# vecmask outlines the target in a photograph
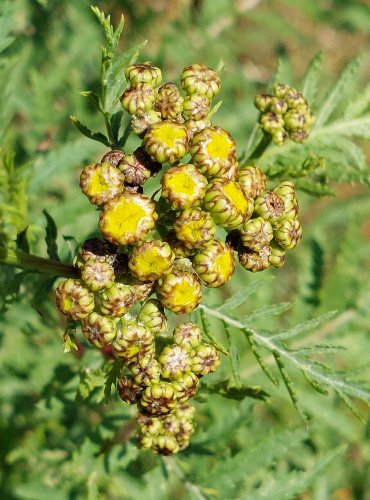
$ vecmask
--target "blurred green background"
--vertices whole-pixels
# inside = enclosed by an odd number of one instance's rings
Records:
[[[370,426],[359,421],[335,395],[320,396],[294,371],[300,403],[311,418],[308,428],[300,421],[283,386],[276,389],[262,373],[244,339],[240,343],[243,383],[261,386],[270,394],[268,403],[247,398],[240,402],[202,393],[197,404],[197,431],[189,448],[177,457],[164,459],[136,450],[133,439],[133,409],[119,402],[116,393],[106,406],[102,401],[102,356],[79,339],[82,347],[78,353],[62,354],[63,325],[54,308],[52,294],[41,303],[37,294],[47,283],[27,273],[21,286],[16,270],[0,267],[0,286],[8,290],[1,302],[0,389],[0,497],[6,499],[61,499],[272,498],[329,499],[341,500],[370,498]],[[107,148],[80,135],[68,117],[73,114],[94,130],[103,130],[102,119],[78,92],[97,88],[103,33],[86,0],[0,0],[1,56],[0,60],[1,232],[10,241],[27,226],[33,254],[46,255],[44,207],[56,221],[60,254],[66,261],[77,244],[96,231],[97,214],[77,186],[81,166],[98,160]],[[252,104],[256,93],[265,91],[278,65],[288,84],[298,83],[313,55],[322,50],[324,63],[318,92],[322,98],[348,62],[362,52],[364,56],[355,92],[361,93],[370,75],[370,8],[367,1],[331,0],[143,0],[139,1],[95,1],[118,24],[121,14],[127,19],[122,39],[122,50],[148,40],[140,58],[161,67],[165,81],[178,82],[182,67],[197,62],[216,68],[223,60],[221,106],[214,121],[234,135],[241,153],[246,146],[259,114]],[[337,196],[315,199],[301,192],[303,241],[281,270],[269,270],[263,277],[240,272],[222,292],[210,291],[206,297],[207,304],[219,303],[247,282],[252,284],[267,279],[237,312],[244,316],[275,302],[292,301],[292,307],[280,317],[256,315],[256,326],[276,330],[335,309],[339,315],[296,343],[300,345],[331,342],[348,347],[346,352],[332,355],[330,363],[338,369],[354,368],[368,363],[369,331],[370,198],[367,186],[342,182],[332,186]],[[225,360],[219,372],[207,378],[207,384],[230,376],[229,360]],[[283,485],[290,481],[294,488],[284,493]],[[366,415],[367,406],[360,402],[357,407]],[[8,158],[15,151],[14,166]],[[95,374],[86,380],[86,370]]]

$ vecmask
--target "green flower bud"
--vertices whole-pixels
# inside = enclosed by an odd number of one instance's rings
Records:
[[[285,113],[284,118],[284,128],[287,130],[292,132],[301,130],[306,132],[308,129],[310,124],[307,122],[305,114],[302,113],[294,109],[291,109]]]
[[[129,286],[116,282],[109,287],[100,292],[99,298],[100,300],[100,310],[102,314],[114,317],[120,317],[124,315],[134,304],[136,299],[135,295]]]
[[[109,163],[105,162],[87,166],[82,170],[80,178],[80,186],[83,193],[89,198],[90,202],[96,205],[102,205],[110,200],[124,191],[124,177],[118,168]]]
[[[269,259],[271,254],[271,250],[270,246],[264,246],[259,252],[255,252],[251,250],[247,249],[238,252],[238,258],[241,265],[244,269],[253,272],[259,272],[264,270],[270,267],[270,263]]]
[[[191,141],[195,134],[206,128],[210,128],[212,125],[211,120],[208,118],[198,120],[190,119],[185,122],[185,125],[187,129],[189,141]]]
[[[131,363],[136,362],[145,356],[154,354],[154,335],[144,325],[140,324],[133,320],[132,320],[122,325],[117,331],[117,336],[112,344],[113,350],[117,357],[122,358],[127,363]]]
[[[181,377],[171,382],[176,392],[178,403],[184,403],[194,396],[196,394],[199,387],[199,378],[191,371],[187,372]],[[204,358],[202,359],[201,363],[203,367]],[[194,364],[194,360],[192,360],[192,364]],[[213,371],[217,368],[209,370]],[[208,370],[208,364],[207,367]]]
[[[239,173],[237,179],[237,183],[243,192],[246,198],[255,198],[261,194],[265,190],[266,186],[266,175],[258,167],[254,166],[248,166],[239,170]]]
[[[167,319],[164,313],[164,309],[162,305],[159,301],[154,299],[149,299],[141,308],[138,317],[138,321],[143,324],[155,335],[159,333],[167,331]]]
[[[220,127],[215,126],[202,129],[193,136],[190,147],[190,154],[193,156],[192,161],[198,170],[208,178],[219,177],[226,173],[236,161],[236,146],[235,142],[229,133]]]
[[[285,257],[285,250],[280,247],[275,241],[272,241],[270,245],[270,252],[271,252],[268,258],[270,265],[274,267],[279,268],[283,266],[284,265]]]
[[[143,283],[130,275],[125,276],[125,283],[130,286],[130,288],[135,298],[135,302],[141,302],[147,299],[153,292],[156,285],[156,282]]]
[[[230,246],[218,240],[214,240],[211,244],[204,249],[196,253],[192,260],[194,270],[207,287],[215,288],[222,286],[229,281],[235,270],[235,260],[234,253]]]
[[[287,132],[283,129],[279,129],[281,130],[278,130],[272,134],[272,141],[278,146],[279,146],[283,145],[286,141],[288,137],[288,136]]]
[[[185,92],[189,95],[197,93],[198,94],[203,95],[211,99],[219,93],[221,86],[220,78],[217,73],[208,67],[202,64],[194,64],[184,68],[181,77],[181,85]]]
[[[271,102],[272,102],[273,96],[266,94],[260,94],[255,97],[254,104],[256,108],[262,112],[269,110]]]
[[[248,202],[239,186],[236,182],[223,178],[213,180],[209,183],[206,190],[206,194],[203,200],[203,205],[204,209],[211,213],[212,216],[216,223],[228,230],[234,229],[242,224],[247,217],[249,207],[248,206]]]
[[[179,445],[180,449],[181,450],[185,449],[189,444],[191,435],[192,435],[194,431],[194,427],[193,423],[188,421],[183,421],[180,426],[180,430],[176,435],[176,439]]]
[[[289,85],[282,83],[276,83],[273,87],[273,92],[276,97],[280,99],[285,99],[285,98],[287,94],[290,89]]]
[[[295,131],[289,132],[289,138],[295,142],[297,143],[301,143],[305,142],[308,138],[309,136],[308,132],[307,132],[303,130],[299,130]]]
[[[106,239],[113,243],[122,245],[133,244],[143,239],[153,227],[158,216],[155,211],[155,206],[153,201],[145,195],[126,191],[104,205],[100,216],[99,225],[101,231]]]
[[[81,322],[81,329],[84,335],[89,342],[99,348],[102,348],[103,346],[111,344],[117,334],[115,322],[110,318],[104,316],[100,316],[98,313],[92,312],[85,318]]]
[[[145,388],[140,401],[140,405],[143,411],[152,415],[164,415],[171,412],[175,408],[177,401],[177,397],[174,389],[171,383],[163,381],[153,383],[151,386]]]
[[[286,219],[284,218],[277,223],[275,227],[274,234],[274,238],[279,246],[286,250],[290,250],[296,247],[300,241],[302,237],[302,227],[297,219]]]
[[[183,115],[186,120],[199,120],[205,118],[209,114],[210,110],[210,100],[206,96],[198,94],[192,94],[185,97],[183,105]]]
[[[143,83],[147,84],[153,87],[157,86],[161,82],[162,78],[161,70],[157,67],[147,64],[134,64],[127,67],[125,71],[125,75],[128,82],[132,85]]]
[[[179,345],[182,349],[191,351],[192,349],[200,344],[202,339],[202,333],[200,328],[195,324],[190,322],[178,324],[173,333],[173,340],[175,344]]]
[[[182,314],[189,313],[198,306],[202,298],[202,290],[199,281],[195,275],[189,272],[176,270],[168,274],[161,280],[159,285],[156,290],[158,298],[165,307],[176,314]]]
[[[158,90],[158,95],[155,102],[154,107],[155,110],[160,113],[163,120],[174,120],[181,115],[183,108],[183,104],[184,100],[175,84],[170,82],[161,86]]]
[[[144,435],[156,436],[160,434],[163,434],[164,430],[161,417],[154,417],[141,413],[137,413],[136,420],[139,426],[140,433]]]
[[[213,345],[204,343],[201,343],[199,346],[195,347],[192,353],[192,372],[200,377],[208,374],[215,371],[218,367],[220,363],[220,357]]]
[[[148,355],[139,358],[135,363],[129,366],[134,377],[135,382],[140,386],[151,386],[155,382],[159,382],[161,371],[160,366],[157,360],[150,355]]]
[[[62,314],[73,320],[80,320],[88,316],[90,312],[94,310],[94,295],[82,284],[80,280],[72,279],[68,279],[60,282],[55,290],[56,304],[57,307]]]
[[[297,217],[299,209],[298,200],[297,200],[295,187],[293,182],[289,181],[282,181],[273,191],[277,194],[283,199],[285,207],[284,214],[284,218],[289,218],[293,219]]]
[[[294,88],[290,88],[287,92],[284,98],[285,98],[289,108],[297,108],[303,106],[307,106],[307,103],[303,96],[301,92]]]
[[[179,165],[172,167],[165,172],[161,180],[162,188],[161,196],[165,198],[170,204],[173,209],[183,209],[193,207],[199,205],[205,194],[205,190],[207,185],[207,179],[191,164],[179,164]]]
[[[162,378],[176,379],[181,378],[185,373],[190,371],[191,367],[191,359],[187,350],[182,349],[179,345],[171,345],[164,347],[158,359],[161,367],[162,373]]]
[[[262,129],[266,132],[273,135],[284,127],[284,121],[281,115],[278,115],[271,112],[267,112],[260,117],[260,121]]]
[[[274,223],[280,219],[284,216],[285,207],[283,199],[277,194],[272,191],[268,191],[263,193],[255,199],[254,210],[255,214],[262,217],[269,222]]]
[[[124,156],[124,151],[120,150],[110,150],[103,156],[100,162],[100,163],[104,163],[106,162],[111,164],[117,167],[119,163]]]
[[[143,139],[143,146],[152,159],[161,163],[173,163],[181,159],[188,151],[188,142],[187,129],[185,125],[176,123],[169,121],[164,121],[153,124],[147,131]]]
[[[115,278],[113,266],[107,262],[101,262],[95,259],[91,259],[85,262],[81,270],[81,277],[85,284],[93,291],[97,291],[108,287],[112,285]]]
[[[169,244],[177,259],[187,258],[193,255],[196,251],[196,249],[189,248],[185,246],[184,242],[183,242],[179,240],[178,239],[173,231],[170,231],[167,235],[166,240]]]
[[[152,109],[150,109],[139,116],[133,115],[131,122],[131,128],[134,133],[140,137],[142,137],[146,132],[152,125],[161,121],[161,114]]]
[[[138,83],[125,90],[120,99],[123,109],[132,115],[142,116],[145,113],[152,109],[155,101],[156,96],[156,92],[150,85],[143,83]]]
[[[139,448],[144,449],[148,449],[152,447],[153,443],[154,436],[143,434],[142,435],[139,431],[136,435],[136,436],[138,443],[137,443]]]
[[[149,177],[154,176],[161,170],[162,166],[161,164],[152,160],[143,147],[140,147],[135,150],[133,154],[125,156],[118,166],[120,170],[124,173],[125,179],[125,184],[136,186],[143,185]]]
[[[283,115],[288,110],[288,106],[284,99],[279,98],[275,97],[272,97],[271,100],[269,110],[273,113],[277,115]]]
[[[251,219],[245,222],[240,230],[241,240],[244,246],[252,250],[257,252],[269,244],[273,237],[273,229],[270,223],[261,217],[256,217],[258,218]]]
[[[187,208],[176,217],[173,227],[177,238],[183,242],[186,247],[193,248],[203,248],[212,242],[215,234],[216,228],[214,221],[209,213],[204,211],[199,208]]]
[[[185,422],[186,421],[191,422],[193,419],[195,412],[195,407],[189,404],[185,403],[186,404],[178,404],[173,413],[181,422]]]
[[[152,445],[151,447],[153,452],[159,455],[167,456],[175,454],[180,450],[179,445],[175,437],[171,436],[164,435],[160,435],[153,438]]]
[[[134,380],[132,376],[126,376],[122,378],[118,381],[117,389],[118,393],[121,399],[128,404],[137,404],[140,399],[143,390]]]
[[[130,255],[128,264],[133,276],[144,282],[152,282],[158,279],[171,270],[175,257],[168,243],[157,240],[149,240],[141,243],[134,247]]]

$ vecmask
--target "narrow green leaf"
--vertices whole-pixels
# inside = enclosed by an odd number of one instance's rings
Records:
[[[351,119],[359,117],[365,113],[369,109],[370,105],[370,82],[364,89],[359,92],[355,99],[350,102],[346,110],[343,115],[345,119]]]
[[[285,385],[290,397],[293,404],[297,412],[301,418],[305,423],[308,421],[308,417],[301,408],[298,400],[296,392],[293,385],[293,382],[288,373],[279,353],[276,351],[274,351],[273,354],[274,357],[283,379]]]
[[[247,330],[243,330],[246,336],[247,340],[252,352],[254,355],[261,368],[264,372],[266,375],[275,386],[279,386],[279,381],[275,375],[272,372],[267,364],[262,357],[259,351],[256,343],[251,332]]]
[[[275,304],[266,306],[262,308],[256,310],[247,315],[242,317],[239,321],[245,326],[249,326],[257,320],[265,317],[270,318],[271,316],[278,315],[292,307],[292,303],[288,302],[282,302]]]
[[[237,346],[233,335],[232,335],[228,326],[224,321],[223,324],[228,339],[229,345],[229,354],[230,352],[231,365],[235,383],[236,386],[239,387],[241,386],[240,370],[240,359],[239,350]]]
[[[228,356],[230,354],[229,353],[225,347],[221,345],[211,333],[210,331],[211,329],[203,310],[200,310],[200,315],[202,323],[203,328],[203,332],[211,344],[219,351]]]
[[[232,310],[242,304],[245,300],[262,286],[265,285],[275,277],[269,276],[271,277],[267,277],[261,278],[244,287],[237,292],[224,302],[225,303],[218,308],[218,312],[224,312]]]
[[[63,349],[64,353],[69,353],[73,349],[77,351],[78,351],[78,348],[75,342],[76,327],[76,323],[71,321],[67,325],[65,331],[63,335]]]
[[[365,425],[367,425],[367,419],[362,414],[356,407],[348,396],[343,392],[339,390],[336,390],[336,392],[340,398],[352,413]]]
[[[112,146],[111,145],[107,137],[103,134],[99,132],[97,133],[93,133],[89,128],[84,125],[74,116],[70,116],[70,118],[73,123],[80,132],[88,138],[99,142],[110,148]]]
[[[336,108],[338,104],[342,104],[342,92],[344,88],[354,77],[359,68],[362,58],[363,57],[358,57],[353,59],[344,70],[328,94],[325,98],[317,117],[315,125],[315,128],[319,128],[327,122],[333,112]]]
[[[319,52],[314,56],[309,65],[303,77],[301,85],[302,92],[304,96],[308,102],[311,108],[314,105],[316,98],[319,76],[322,65],[322,52]]]
[[[319,393],[324,395],[328,395],[329,393],[326,388],[317,383],[317,382],[308,376],[306,372],[302,371],[302,372],[304,376],[307,381],[315,391]]]
[[[279,340],[285,340],[296,336],[306,332],[314,329],[333,318],[337,313],[337,311],[332,311],[325,313],[316,318],[302,322],[289,329],[280,331],[277,333],[272,335],[271,337],[274,341]]]
[[[48,212],[44,208],[43,213],[47,222],[46,231],[46,235],[45,239],[47,247],[47,252],[49,257],[54,260],[61,261],[58,253],[57,238],[57,227],[54,220]]]
[[[292,353],[297,356],[308,356],[313,354],[334,353],[346,350],[346,348],[342,346],[334,345],[314,345],[316,346],[303,347],[305,348],[291,350]]]

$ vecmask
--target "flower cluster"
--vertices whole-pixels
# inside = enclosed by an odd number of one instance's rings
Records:
[[[255,105],[261,113],[260,120],[261,127],[264,132],[271,135],[273,142],[278,145],[281,145],[289,138],[295,142],[302,143],[307,139],[310,128],[313,123],[314,119],[307,102],[300,91],[285,84],[278,83],[273,86],[273,95],[265,94],[257,95],[255,99]]]
[[[75,262],[81,278],[61,281],[56,289],[56,305],[68,319],[80,322],[82,332],[88,341],[99,349],[109,348],[122,363],[123,375],[118,384],[118,392],[124,402],[138,405],[138,440],[141,446],[165,455],[175,453],[187,446],[193,430],[193,409],[186,402],[197,393],[200,378],[216,370],[220,362],[216,347],[202,340],[202,331],[193,323],[180,323],[170,337],[165,334],[167,327],[165,308],[176,314],[190,313],[202,301],[202,287],[222,287],[234,274],[236,255],[243,269],[254,272],[284,265],[284,253],[298,245],[302,232],[297,218],[298,206],[294,185],[287,180],[271,190],[266,189],[266,175],[255,165],[239,167],[235,141],[227,131],[211,122],[211,100],[220,91],[220,80],[216,72],[203,65],[195,64],[184,69],[181,75],[182,92],[174,83],[166,83],[158,88],[162,78],[160,69],[146,64],[128,66],[125,74],[130,86],[121,97],[122,106],[132,116],[131,129],[143,142],[133,153],[112,149],[97,163],[86,166],[80,176],[80,189],[99,210],[99,227],[103,238],[90,238],[83,245]],[[161,189],[151,197],[144,193],[144,185],[149,178],[162,171]],[[294,107],[286,104],[284,116]]]

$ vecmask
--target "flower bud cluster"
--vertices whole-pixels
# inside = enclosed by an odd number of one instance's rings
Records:
[[[216,370],[220,361],[215,347],[202,341],[201,330],[192,323],[181,323],[174,330],[171,339],[162,337],[168,326],[164,308],[176,314],[191,313],[202,301],[202,287],[221,287],[229,281],[235,270],[236,255],[244,269],[254,272],[283,265],[285,252],[294,248],[301,238],[302,230],[297,218],[298,206],[294,185],[288,180],[267,191],[265,174],[256,166],[239,167],[234,139],[227,131],[211,122],[210,103],[220,90],[220,80],[216,72],[203,65],[195,64],[184,69],[181,75],[181,91],[174,83],[166,83],[158,88],[162,77],[159,69],[148,64],[137,64],[128,67],[125,74],[130,86],[121,97],[122,107],[132,115],[132,131],[142,139],[142,145],[130,154],[120,150],[108,151],[99,162],[85,167],[80,175],[80,187],[91,203],[98,207],[101,238],[91,238],[84,243],[76,260],[79,278],[61,281],[56,288],[56,304],[61,313],[71,320],[80,322],[81,329],[88,342],[100,349],[109,348],[125,367],[125,374],[119,382],[118,392],[124,402],[138,405],[139,444],[160,454],[172,454],[186,447],[193,429],[191,407],[186,402],[197,393],[200,378]],[[161,179],[161,189],[151,197],[145,194],[145,182],[163,168],[167,164]],[[293,108],[293,104],[286,104],[283,115]]]
[[[295,142],[300,143],[304,142],[308,137],[314,118],[302,93],[296,89],[285,84],[278,83],[273,86],[273,94],[260,94],[255,97],[255,105],[261,113],[259,119],[262,129],[265,133],[270,134],[274,143],[278,145],[282,145],[289,138]]]

